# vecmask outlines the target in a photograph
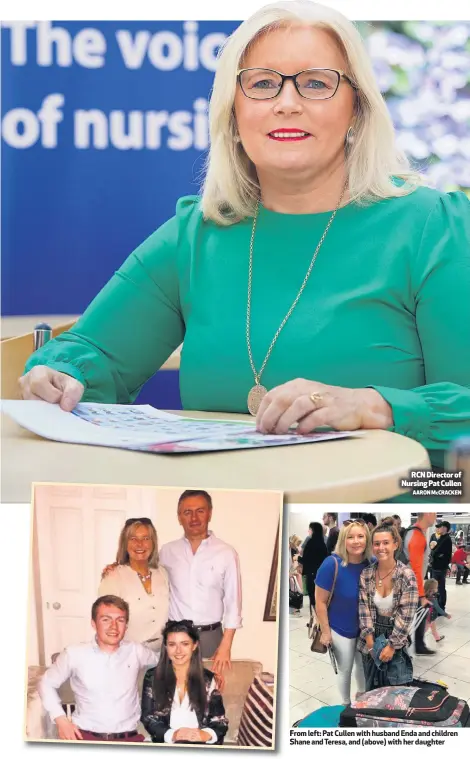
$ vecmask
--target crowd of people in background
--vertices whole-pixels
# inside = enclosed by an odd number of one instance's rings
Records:
[[[455,567],[455,581],[457,585],[469,584],[470,561],[461,530],[452,537],[450,523],[445,520],[436,522],[436,513],[420,513],[414,523],[405,528],[399,515],[388,516],[378,521],[375,514],[364,514],[347,519],[338,526],[338,513],[325,513],[321,522],[311,522],[305,540],[296,535],[290,537],[291,566],[290,571],[291,586],[294,577],[296,598],[292,613],[300,615],[299,592],[308,594],[311,616],[310,625],[317,621],[321,629],[321,642],[332,650],[338,671],[338,685],[343,705],[351,704],[351,682],[354,668],[358,694],[385,685],[409,685],[413,679],[413,667],[410,649],[414,634],[414,655],[432,656],[437,652],[425,643],[425,634],[429,630],[437,644],[446,637],[440,634],[436,622],[439,617],[451,618],[446,610],[447,598],[446,583]],[[434,526],[434,532],[428,540],[428,531]]]

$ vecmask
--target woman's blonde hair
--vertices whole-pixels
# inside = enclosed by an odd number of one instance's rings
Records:
[[[302,540],[298,535],[294,534],[289,537],[289,547],[296,548],[302,543]]]
[[[153,544],[153,550],[149,557],[148,564],[150,568],[158,568],[159,563],[158,554],[158,538],[156,530],[153,524],[149,521],[142,522],[142,521],[137,520],[129,524],[125,524],[120,533],[116,558],[116,563],[123,565],[129,564],[129,554],[127,549],[128,541],[136,527],[142,526],[147,528]]]
[[[234,102],[237,84],[237,72],[246,54],[257,39],[272,30],[300,24],[326,30],[335,37],[345,57],[348,74],[357,86],[354,131],[354,140],[345,150],[350,202],[365,204],[385,198],[410,194],[422,181],[420,175],[411,169],[408,160],[396,147],[394,128],[387,107],[376,82],[371,63],[360,35],[354,24],[336,10],[307,0],[282,0],[263,7],[241,24],[225,42],[220,51],[209,109],[210,147],[208,158],[206,162],[201,204],[204,217],[220,225],[230,225],[253,215],[260,197],[260,187],[255,167],[247,155],[239,139],[234,111]],[[404,181],[397,183],[394,178]]]
[[[367,526],[362,520],[360,521],[353,520],[347,524],[342,526],[339,532],[338,539],[334,551],[342,560],[342,566],[348,566],[349,560],[346,544],[346,541],[351,531],[354,527],[358,527],[363,530],[366,536],[366,544],[363,559],[370,559],[372,555],[371,544],[371,537],[370,532]]]

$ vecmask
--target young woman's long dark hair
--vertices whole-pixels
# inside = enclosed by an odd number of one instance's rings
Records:
[[[199,644],[199,633],[190,620],[183,620],[179,621],[169,621],[163,631],[163,644],[160,659],[156,668],[154,682],[154,692],[156,711],[171,709],[176,687],[176,678],[172,663],[167,652],[167,642],[169,634],[181,632],[187,634],[194,642]],[[196,714],[200,723],[204,717],[207,701],[207,695],[200,646],[198,645],[192,653],[188,674],[187,689],[190,705]]]

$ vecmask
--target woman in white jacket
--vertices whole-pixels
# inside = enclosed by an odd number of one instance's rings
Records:
[[[98,596],[110,594],[123,598],[129,605],[130,613],[126,639],[146,644],[154,650],[159,652],[162,641],[162,631],[168,619],[169,597],[169,586],[167,572],[158,562],[158,542],[157,533],[151,520],[147,517],[127,519],[120,535],[115,564],[106,567],[98,591]]]

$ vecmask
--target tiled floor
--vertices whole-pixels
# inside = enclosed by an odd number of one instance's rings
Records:
[[[426,638],[427,645],[440,653],[433,656],[413,658],[414,672],[428,680],[442,680],[448,685],[450,694],[466,699],[470,704],[470,585],[456,586],[455,580],[448,580],[446,585],[448,594],[447,611],[452,615],[452,619],[440,618],[437,622],[441,635],[445,635],[445,639],[437,644],[429,631]],[[303,610],[300,617],[290,617],[290,724],[318,708],[327,705],[339,704],[340,700],[335,682],[336,676],[326,656],[310,652],[310,642],[307,636],[306,623],[308,619],[308,598],[305,597]],[[353,672],[352,694],[357,690]]]

